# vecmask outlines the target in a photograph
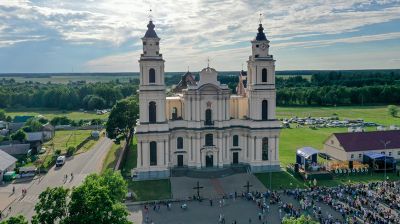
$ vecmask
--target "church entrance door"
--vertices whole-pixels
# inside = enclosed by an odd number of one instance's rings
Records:
[[[240,159],[237,157],[239,157],[238,153],[239,154],[238,152],[233,152],[233,164],[237,164],[240,162],[238,160]]]
[[[206,167],[213,167],[213,155],[206,155]]]
[[[183,155],[177,155],[177,166],[179,167],[183,167]]]

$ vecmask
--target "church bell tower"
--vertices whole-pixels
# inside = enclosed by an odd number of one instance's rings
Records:
[[[137,139],[137,147],[138,155],[136,172],[139,179],[152,179],[165,178],[169,176],[168,168],[169,160],[169,142],[168,138],[169,134],[168,124],[166,118],[166,90],[164,82],[164,61],[160,52],[160,39],[154,30],[155,26],[151,19],[147,26],[147,30],[142,40],[143,48],[143,52],[140,56],[139,64],[140,68],[139,103],[140,110],[139,115],[139,122],[136,127],[135,131]]]
[[[275,81],[275,61],[272,55],[269,54],[270,41],[267,38],[264,32],[264,29],[260,21],[257,35],[253,41],[251,41],[252,47],[252,54],[249,58],[248,63],[248,82],[249,100],[248,117],[253,120],[267,121],[275,119],[276,98]]]
[[[165,92],[164,73],[164,61],[160,52],[160,39],[154,30],[155,26],[151,19],[147,26],[148,29],[142,39],[143,49],[139,62],[140,68],[140,80],[139,93],[140,109],[140,123],[147,123],[151,124],[162,123],[166,121],[165,108],[165,100],[166,96]]]

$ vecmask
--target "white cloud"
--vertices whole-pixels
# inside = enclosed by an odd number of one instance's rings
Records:
[[[140,46],[140,38],[145,32],[148,19],[148,10],[151,6],[158,34],[162,39],[162,51],[171,69],[181,70],[189,64],[202,64],[209,55],[216,62],[226,65],[229,60],[229,68],[241,68],[239,60],[244,60],[249,53],[247,48],[237,48],[237,44],[255,38],[259,11],[264,13],[263,23],[268,37],[280,47],[297,46],[311,47],[328,45],[338,43],[350,43],[367,41],[371,38],[382,40],[398,38],[396,33],[380,34],[331,40],[321,35],[339,34],[358,30],[367,25],[371,25],[400,19],[400,0],[327,0],[321,1],[287,0],[165,0],[76,0],[64,1],[56,0],[36,1],[20,0],[0,1],[0,43],[4,43],[0,47],[11,46],[20,42],[29,41],[31,36],[39,36],[75,44],[86,45],[98,44],[111,49],[123,46],[129,46],[122,51],[130,50],[132,55],[123,53],[92,60],[85,64],[91,69],[96,70],[102,68],[122,70],[131,68],[122,64],[126,62],[138,64],[124,58],[129,57],[137,58],[139,54],[132,54]],[[292,42],[299,38],[312,38],[320,37],[324,40],[302,41]],[[119,66],[110,64],[119,62]],[[186,62],[181,62],[183,55]],[[230,55],[220,55],[226,52]],[[237,55],[229,53],[234,51]]]
[[[273,47],[286,47],[290,46],[301,47],[322,47],[331,45],[339,43],[360,43],[378,41],[394,39],[400,39],[400,32],[391,32],[393,33],[388,33],[372,35],[367,35],[359,36],[344,38],[340,38],[325,40],[304,41],[300,42],[287,42],[273,45],[275,46]]]

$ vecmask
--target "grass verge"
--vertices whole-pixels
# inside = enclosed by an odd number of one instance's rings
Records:
[[[285,171],[279,171],[281,172],[261,173],[256,173],[255,175],[263,184],[267,189],[271,188],[274,190],[284,189],[297,188],[305,188],[306,186],[304,182],[298,178],[295,177],[289,173]],[[270,179],[272,180],[271,182]]]
[[[289,173],[285,171],[279,172],[272,172],[271,175],[272,183],[270,184],[270,173],[256,173],[255,176],[262,182],[265,187],[269,189],[270,187],[274,190],[284,189],[299,188],[305,188],[311,185],[309,184],[311,183],[303,181],[300,177],[295,177]],[[317,186],[332,187],[342,185],[360,183],[367,183],[372,182],[381,181],[385,180],[385,173],[373,173],[364,174],[336,176],[331,180],[321,180],[317,181]],[[400,178],[394,173],[387,173],[388,180],[400,180]]]
[[[118,158],[119,155],[123,148],[120,146],[124,144],[120,144],[113,143],[112,147],[111,148],[108,152],[103,162],[102,171],[101,170],[102,174],[105,170],[110,169],[114,169],[115,166],[117,162]]]
[[[168,179],[162,179],[160,180],[156,180],[136,181],[128,180],[128,188],[129,192],[133,192],[136,201],[143,201],[156,200],[169,199],[171,196],[171,187],[170,180]]]
[[[131,170],[137,167],[137,141],[136,137],[133,137],[132,141],[129,143],[129,147],[126,153],[126,156],[124,162],[123,160],[123,165],[121,169],[121,174],[126,178],[130,178],[131,174]]]

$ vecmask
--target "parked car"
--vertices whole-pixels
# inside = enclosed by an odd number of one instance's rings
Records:
[[[56,161],[56,167],[59,167],[64,165],[66,160],[66,157],[64,156],[59,156]]]

